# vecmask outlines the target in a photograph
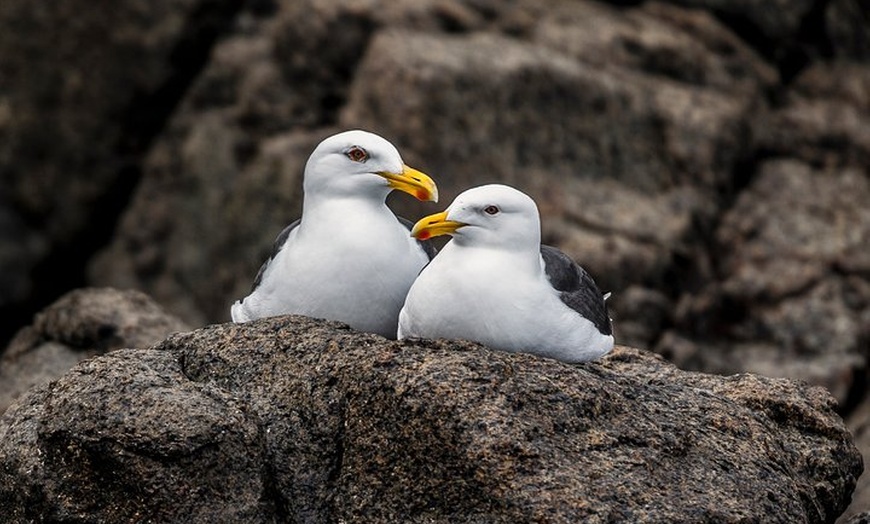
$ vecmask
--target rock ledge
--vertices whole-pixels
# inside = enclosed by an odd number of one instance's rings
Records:
[[[57,381],[31,391],[9,409],[0,422],[0,505],[8,510],[0,521],[117,522],[121,521],[364,522],[832,522],[846,508],[863,463],[826,390],[754,375],[716,376],[681,371],[655,355],[621,346],[601,361],[574,366],[529,355],[494,352],[473,343],[440,341],[391,342],[377,336],[356,333],[341,325],[288,315],[241,325],[225,324],[174,335],[150,349],[124,349],[82,362]]]

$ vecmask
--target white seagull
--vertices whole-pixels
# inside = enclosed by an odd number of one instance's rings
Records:
[[[611,323],[603,296],[591,277],[567,255],[555,248],[540,244],[540,221],[537,206],[529,196],[511,187],[494,184],[470,189],[459,195],[446,211],[425,217],[413,226],[412,235],[420,240],[447,234],[454,236],[425,268],[411,287],[399,317],[398,338],[443,338],[472,340],[498,350],[532,353],[571,363],[593,360],[609,352],[614,344]]]
[[[382,137],[360,130],[352,130],[332,136],[322,141],[311,154],[304,171],[304,198],[301,218],[284,229],[276,239],[272,255],[261,267],[250,294],[232,305],[231,314],[234,322],[244,322],[259,318],[291,313],[344,322],[357,330],[375,333],[391,338],[396,337],[398,316],[408,290],[415,278],[434,255],[434,250],[409,236],[410,222],[397,218],[384,202],[393,188],[407,193],[422,201],[438,201],[437,187],[429,176],[405,165],[397,149]]]

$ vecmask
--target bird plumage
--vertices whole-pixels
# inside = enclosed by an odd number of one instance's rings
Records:
[[[534,353],[568,362],[591,360],[609,352],[613,345],[612,330],[604,299],[591,277],[569,257],[554,247],[540,245],[540,221],[537,207],[532,199],[518,190],[502,185],[494,184],[471,189],[459,195],[446,211],[420,219],[412,231],[419,238],[448,234],[454,236],[421,273],[411,288],[400,315],[398,337],[453,338],[477,341],[496,349]]]
[[[430,261],[430,256],[421,244],[408,235],[408,228],[386,207],[385,198],[395,188],[422,200],[437,200],[437,188],[428,176],[406,166],[394,146],[379,136],[362,131],[349,131],[328,138],[319,144],[306,164],[303,183],[304,193],[302,217],[282,231],[276,240],[272,255],[260,269],[250,294],[232,305],[231,312],[234,322],[242,322],[269,316],[292,313],[345,322],[355,329],[395,337],[399,312],[408,289],[421,268]]]

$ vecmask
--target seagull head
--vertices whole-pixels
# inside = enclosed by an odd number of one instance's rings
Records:
[[[423,240],[442,235],[451,235],[455,244],[481,247],[515,250],[533,250],[536,254],[540,247],[540,221],[538,209],[534,201],[526,194],[509,186],[497,184],[491,184],[470,189],[458,195],[445,211],[424,217],[415,224],[411,234],[416,238]]]
[[[389,141],[375,134],[360,130],[351,130],[328,137],[317,146],[309,158],[304,172],[304,188],[306,195],[321,194],[332,196],[360,196],[383,199],[394,189],[405,192],[422,201],[438,201],[437,187],[432,179],[424,173],[405,165],[398,151]]]

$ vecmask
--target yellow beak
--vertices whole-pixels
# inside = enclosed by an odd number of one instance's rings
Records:
[[[389,187],[408,193],[421,201],[438,201],[438,191],[435,182],[427,175],[404,164],[402,173],[381,172],[377,174],[387,179]]]
[[[424,240],[437,236],[454,233],[458,229],[466,225],[465,223],[447,220],[447,211],[430,215],[422,218],[412,227],[411,235],[417,239]]]

